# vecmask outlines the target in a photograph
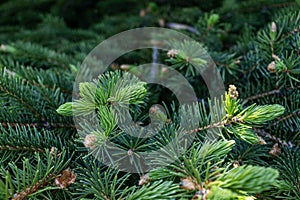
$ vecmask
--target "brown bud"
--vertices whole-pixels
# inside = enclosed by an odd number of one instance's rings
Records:
[[[178,53],[178,50],[172,49],[167,52],[167,56],[170,58],[175,58]]]
[[[158,113],[160,109],[158,105],[155,105],[151,106],[151,107],[149,111],[150,114],[157,114]]]
[[[268,65],[267,69],[269,69],[267,70],[273,73],[274,72],[276,72],[276,66],[275,61],[273,61]]]
[[[130,156],[134,154],[134,149],[129,149],[127,152],[128,156]]]
[[[273,57],[276,61],[280,61],[280,59],[277,55],[273,54],[272,55],[272,59]]]
[[[120,67],[120,69],[125,71],[129,70],[130,66],[126,64],[122,64]]]
[[[230,96],[230,98],[235,99],[237,99],[238,95],[238,93],[237,88],[233,85],[229,85],[229,89],[228,92]]]
[[[210,191],[210,190],[204,188],[202,189],[195,194],[192,199],[198,199],[199,200],[199,199],[203,200],[207,200],[207,196]]]
[[[83,143],[84,143],[84,146],[91,149],[92,150],[96,148],[95,143],[97,140],[96,136],[92,134],[90,134],[86,135],[86,136]]]
[[[144,17],[146,15],[146,11],[147,10],[144,9],[140,10],[140,14],[139,12],[140,17]]]
[[[183,178],[185,179],[181,179],[181,188],[187,190],[196,190],[196,187],[195,184],[192,182],[193,181],[188,178]]]
[[[158,20],[158,22],[160,26],[160,27],[164,27],[165,25],[165,20],[161,18]]]
[[[119,68],[118,64],[114,63],[111,64],[111,69],[115,71],[116,70]]]
[[[277,27],[275,22],[272,22],[271,27],[271,32],[275,32],[273,33],[277,32]]]
[[[71,185],[71,184],[75,182],[76,178],[76,174],[71,170],[69,168],[67,169],[63,171],[62,171],[61,175],[54,180],[54,184],[55,186],[59,186],[62,189],[66,188]]]
[[[186,57],[185,60],[186,62],[190,62],[190,57]]]
[[[141,185],[139,186],[146,184],[150,182],[150,178],[148,174],[145,174],[141,176],[139,181],[138,185]]]
[[[55,162],[55,158],[60,157],[61,156],[61,152],[59,151],[58,150],[56,147],[51,147],[50,153],[51,159],[54,163]]]
[[[6,50],[6,45],[2,44],[1,43],[0,49],[5,50]]]
[[[201,186],[197,184],[197,180],[194,179],[196,178],[188,177],[186,178],[182,178],[181,181],[181,186],[179,186],[183,189],[188,190],[200,190],[201,188]]]
[[[161,72],[162,70],[163,75],[164,74],[168,72],[168,68],[166,67],[162,67]]]
[[[241,61],[238,59],[239,60],[235,60],[234,63],[235,64],[240,64]]]
[[[232,120],[232,122],[237,122],[238,121],[237,117],[233,117]]]
[[[268,144],[266,142],[262,137],[258,136],[257,136],[259,140],[259,144],[264,145]]]
[[[240,163],[238,161],[234,161],[233,164],[232,164],[234,168],[236,168],[240,166]]]
[[[275,143],[269,152],[270,155],[275,156],[279,156],[281,153],[281,149],[278,144],[279,143]]]

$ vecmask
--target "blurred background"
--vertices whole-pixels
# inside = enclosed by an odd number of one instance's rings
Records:
[[[133,28],[148,26],[176,28],[173,23],[179,23],[189,27],[181,27],[182,31],[191,32],[196,31],[199,35],[191,34],[195,38],[208,44],[208,47],[216,50],[227,49],[235,43],[237,36],[245,32],[254,31],[266,24],[276,10],[296,5],[295,1],[281,0],[261,0],[257,1],[247,0],[193,0],[189,1],[175,0],[160,0],[144,1],[128,0],[124,1],[120,0],[99,1],[89,0],[9,0],[0,2],[0,41],[15,40],[22,38],[23,41],[41,40],[44,43],[51,43],[51,39],[59,37],[62,40],[72,40],[76,41],[94,37],[93,33],[102,36],[106,38],[122,31]],[[36,38],[21,34],[28,31],[36,30],[34,34],[38,31],[45,34]],[[207,27],[207,21],[213,13],[218,13],[215,19],[212,18],[211,27]],[[68,29],[77,29],[77,34],[67,34]],[[80,30],[90,30],[89,34],[78,31]],[[210,34],[209,38],[204,36]]]

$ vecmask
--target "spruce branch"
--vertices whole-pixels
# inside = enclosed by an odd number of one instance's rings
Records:
[[[213,128],[224,127],[224,125],[226,125],[228,123],[234,122],[232,121],[224,120],[220,122],[215,122],[212,124],[202,127],[197,128],[197,129],[190,130],[187,132],[191,133],[202,132],[200,131],[208,130]]]
[[[4,74],[6,74],[10,77],[12,78],[17,77],[23,80],[24,84],[28,84],[32,86],[35,86],[41,89],[42,89],[46,88],[51,90],[55,88],[59,89],[62,93],[64,93],[68,95],[72,95],[76,96],[80,94],[75,93],[69,89],[68,88],[64,88],[60,85],[59,87],[60,81],[56,74],[52,74],[46,71],[47,70],[35,69],[32,67],[21,65],[18,63],[12,63],[8,62],[3,64]],[[31,77],[34,76],[36,77]]]
[[[42,180],[37,181],[35,184],[35,185],[29,187],[22,191],[18,193],[14,194],[12,200],[24,200],[28,198],[31,194],[33,194],[42,188],[46,187],[51,181],[48,180],[52,180],[55,176],[56,175],[50,174]]]
[[[284,147],[281,154],[275,158],[274,162],[275,162],[274,166],[278,169],[281,174],[281,178],[279,184],[278,190],[274,193],[279,196],[285,199],[298,199],[300,196],[300,173],[299,152],[299,148],[290,148]]]
[[[41,113],[36,110],[34,106],[33,106],[28,102],[18,96],[13,92],[11,91],[7,88],[5,88],[0,85],[0,91],[1,91],[5,93],[15,99],[23,105],[29,110],[42,121],[46,120],[45,119],[45,118]]]
[[[2,48],[0,48],[0,52],[3,53],[9,54],[15,59],[25,63],[29,61],[28,60],[35,64],[33,65],[37,67],[38,67],[38,63],[42,68],[43,65],[47,65],[47,67],[63,67],[67,69],[70,68],[70,63],[73,61],[71,57],[61,53],[58,53],[48,48],[43,47],[37,44],[34,44],[29,42],[17,41],[10,45],[7,44],[3,45],[2,43]],[[39,61],[41,62],[36,62]]]
[[[77,176],[78,181],[75,182],[76,190],[76,197],[80,198],[84,198],[90,196],[99,199],[109,200],[124,199],[132,192],[134,188],[130,188],[125,186],[125,182],[129,180],[129,174],[122,174],[118,171],[111,168],[108,168],[100,163],[95,159],[88,156],[80,163],[75,171],[78,175]]]
[[[39,197],[41,190],[44,191],[56,189],[53,185],[53,180],[58,177],[60,172],[65,169],[68,164],[70,160],[66,158],[66,151],[64,150],[59,154],[55,156],[52,155],[49,150],[46,150],[45,154],[34,153],[34,160],[35,166],[30,162],[28,158],[26,158],[22,161],[23,167],[21,171],[16,164],[12,162],[8,164],[8,169],[0,168],[0,173],[2,177],[5,177],[4,180],[0,180],[1,195],[2,197],[20,200],[26,199],[30,196],[34,196]],[[58,153],[55,150],[54,154]],[[8,187],[3,187],[5,185]]]
[[[295,3],[282,0],[242,1],[207,2],[196,7],[188,2],[175,2],[164,4],[152,2],[137,17],[132,10],[145,6],[140,3],[136,6],[116,0],[112,3],[81,4],[81,0],[70,6],[61,1],[55,3],[51,0],[29,2],[14,0],[0,5],[0,66],[1,70],[0,87],[0,199],[102,199],[106,200],[153,199],[199,199],[204,200],[237,199],[241,200],[264,199],[300,199],[299,131],[300,124],[299,115],[299,32],[300,16]],[[143,50],[127,54],[118,59],[112,70],[120,69],[125,71],[106,73],[95,82],[81,83],[78,93],[71,91],[75,73],[79,71],[79,64],[98,43],[113,34],[130,28],[157,25],[158,19],[160,26],[180,27],[186,30],[197,29],[198,34],[188,33],[195,40],[203,42],[204,51],[195,43],[170,40],[171,50],[166,54],[161,54],[162,61],[168,56],[167,62],[179,72],[194,86],[195,92],[202,100],[194,105],[179,107],[167,104],[174,99],[165,93],[166,89],[149,85],[145,87],[145,83],[126,80],[126,70],[133,70],[140,60],[149,61],[150,52]],[[131,159],[141,152],[160,150],[174,140],[177,144],[165,149],[152,159],[149,165],[172,164],[145,172],[138,181],[138,174],[128,174],[103,165],[91,155],[109,140],[125,151],[118,159],[130,158],[137,169],[142,168],[136,159]],[[226,85],[235,84],[239,90],[231,86],[223,101],[213,105],[214,99],[206,99],[208,91],[191,62],[205,66],[202,54],[205,50],[213,58]],[[161,128],[151,132],[154,137],[140,138],[146,135],[144,127],[150,122],[165,122]],[[147,108],[153,103],[165,101],[166,114],[152,107],[149,114]],[[119,122],[116,116],[122,108],[129,105],[129,111]],[[181,134],[193,139],[189,148],[184,142],[180,143]],[[80,117],[80,125],[73,124],[70,117],[61,116],[57,114]],[[84,11],[80,15],[84,24],[73,19],[77,9]],[[214,142],[205,140],[213,130],[217,132]],[[95,14],[106,15],[106,10],[115,16],[108,16],[96,21]],[[81,118],[94,116],[97,123],[91,124]],[[109,9],[125,6],[131,9],[120,12]],[[267,145],[258,145],[260,135],[266,140]],[[166,66],[156,75],[161,76],[168,71]],[[136,137],[132,136],[139,128],[143,130]],[[182,90],[175,77],[176,89]],[[72,94],[77,100],[70,103]],[[88,25],[88,30],[77,28]],[[127,127],[132,118],[133,127]],[[76,154],[75,159],[70,154],[70,150]],[[66,5],[70,12],[63,12]],[[85,10],[93,6],[93,12]],[[112,47],[107,54],[115,51]],[[53,14],[43,14],[44,10]],[[82,144],[74,140],[84,140]],[[255,167],[254,164],[267,167]],[[180,125],[183,120],[187,125]],[[124,124],[124,129],[118,124]]]
[[[277,170],[270,168],[261,167],[255,166],[241,166],[228,171],[224,173],[215,181],[208,184],[212,187],[220,187],[219,189],[215,188],[215,192],[219,193],[223,189],[229,189],[233,192],[243,196],[247,194],[253,194],[262,192],[263,190],[267,190],[273,188],[276,183],[276,179],[278,178],[279,174]],[[212,196],[217,196],[217,194],[214,194],[212,190],[212,194],[208,194],[208,197],[214,195]]]
[[[42,153],[46,153],[46,151],[54,149],[61,150],[66,147],[70,145],[57,136],[53,133],[47,130],[39,130],[35,127],[21,126],[18,125],[14,127],[10,126],[6,127],[0,126],[0,155],[5,155],[5,153],[10,153],[10,158],[14,158],[15,162],[19,159],[20,155],[25,156],[34,155],[35,152]],[[6,162],[0,163],[0,166],[4,167]]]
[[[278,94],[282,91],[280,89],[276,89],[274,90],[273,90],[266,92],[258,94],[245,98],[245,101],[252,101],[259,98],[263,98],[270,95]]]
[[[285,109],[283,106],[277,104],[273,105],[269,105],[257,106],[255,103],[243,109],[242,106],[239,104],[240,100],[236,98],[238,94],[236,90],[236,87],[231,85],[228,92],[225,96],[225,109],[227,113],[226,116],[227,123],[225,125],[229,126],[225,130],[229,133],[234,134],[237,138],[241,139],[250,143],[259,143],[259,138],[255,135],[251,129],[256,126],[260,126],[266,122],[274,119],[279,116],[283,114]]]

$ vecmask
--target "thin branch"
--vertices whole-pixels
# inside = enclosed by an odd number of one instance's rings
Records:
[[[227,123],[229,122],[226,120],[223,121],[214,123],[213,124],[202,127],[197,128],[197,129],[190,130],[187,132],[191,133],[194,133],[205,130],[218,127],[222,127]]]
[[[19,126],[36,127],[53,128],[77,128],[79,127],[74,124],[70,124],[58,123],[47,123],[49,122],[41,123],[21,123],[15,122],[17,123],[5,122],[0,122],[1,125],[6,128],[7,127],[15,127]]]
[[[274,89],[276,90],[273,90],[263,93],[248,97],[244,100],[249,101],[261,98],[275,94],[281,93],[280,92],[280,90],[278,89]]]
[[[300,26],[298,27],[292,31],[289,32],[281,36],[281,40],[282,39],[289,37],[290,35],[294,35],[300,32]]]
[[[285,146],[290,147],[297,146],[294,144],[290,141],[287,142],[281,139],[274,136],[262,129],[254,128],[253,129],[254,131],[261,136],[267,137],[268,138]]]
[[[280,118],[275,122],[271,124],[270,124],[268,128],[272,128],[270,127],[274,126],[280,122],[287,120],[292,117],[299,115],[300,115],[300,110],[297,111],[292,113]]]
[[[1,86],[0,87],[0,91],[2,91],[6,93],[17,100],[33,113],[34,115],[40,117],[41,120],[44,121],[45,121],[45,117],[39,112],[31,105],[27,102],[22,99],[16,95],[10,92],[9,90],[5,89]]]
[[[0,146],[0,151],[2,150],[6,150],[21,151],[27,151],[40,152],[45,153],[45,150],[44,150],[40,148],[29,147],[23,146],[17,146],[13,147],[13,146],[6,145],[4,146]]]
[[[259,94],[255,95],[245,98],[245,101],[249,101],[261,98],[275,94],[279,94],[281,92],[280,89],[277,89],[273,90]],[[299,85],[295,87],[290,87],[284,89],[289,90],[299,89],[300,87],[300,85]]]
[[[11,199],[14,200],[24,200],[30,195],[36,192],[40,189],[48,185],[50,181],[51,180],[56,176],[52,174],[49,174],[48,176],[43,179],[36,182],[36,184],[30,187],[28,187],[24,190],[14,195],[15,196]]]

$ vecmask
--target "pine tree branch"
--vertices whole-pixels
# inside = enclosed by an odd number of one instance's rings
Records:
[[[265,97],[271,95],[280,93],[280,89],[276,89],[274,90],[273,90],[263,93],[252,96],[246,98],[245,101],[249,101]]]
[[[19,97],[8,90],[3,88],[4,87],[0,86],[0,91],[2,91],[6,93],[10,96],[14,98],[22,104],[33,113],[33,114],[41,119],[41,121],[45,121],[45,117],[39,112],[31,105],[27,102],[20,98]]]
[[[222,127],[229,122],[227,121],[229,120],[223,120],[225,121],[217,122],[213,123],[213,124],[202,127],[197,128],[197,129],[190,130],[187,132],[191,133],[194,133],[205,130],[213,128]]]
[[[0,122],[0,123],[2,126],[7,128],[8,127],[13,127],[22,126],[33,127],[37,127],[38,125],[38,123],[18,123],[4,122]]]
[[[28,187],[24,190],[14,195],[15,196],[11,199],[14,200],[24,200],[30,195],[36,192],[40,189],[46,186],[50,183],[50,181],[54,179],[55,175],[51,174],[50,173],[47,177],[42,180],[37,181],[37,182],[34,186]]]
[[[267,96],[269,96],[275,94],[279,94],[281,93],[281,89],[275,89],[270,91],[269,91],[259,94],[247,97],[246,99],[245,97],[245,101],[250,101],[266,97]],[[290,87],[284,89],[286,90],[294,90],[295,88],[299,89],[300,87],[300,85],[299,85],[295,87]]]
[[[70,95],[78,97],[80,96],[79,93],[76,93],[70,90],[65,89],[60,87],[56,85],[44,84],[43,85],[36,82],[37,81],[29,80],[23,76],[19,74],[18,75],[18,76],[22,76],[21,77],[24,82],[24,83],[28,83],[32,86],[36,86],[40,88],[43,88],[44,87],[48,89],[53,89],[51,88],[55,87],[59,88],[61,92],[69,95],[72,94]],[[5,72],[10,76],[13,78],[15,77],[16,73],[16,72],[10,70],[6,68],[5,67]]]
[[[215,64],[218,66],[223,66],[227,68],[230,68],[230,64],[223,63],[217,62],[215,60]]]
[[[101,196],[106,200],[110,200],[110,198],[106,196],[103,192],[100,192]]]
[[[59,173],[53,174],[49,174],[48,176],[43,179],[36,182],[34,186],[28,187],[24,190],[14,195],[15,196],[11,199],[14,200],[23,200],[27,199],[28,196],[38,191],[38,190],[50,185],[51,184],[53,184],[55,186],[59,186],[61,190],[67,187],[68,187],[75,182],[76,178],[76,174],[68,168]],[[53,190],[52,193],[53,194],[58,190]],[[54,183],[53,181],[54,179]]]

